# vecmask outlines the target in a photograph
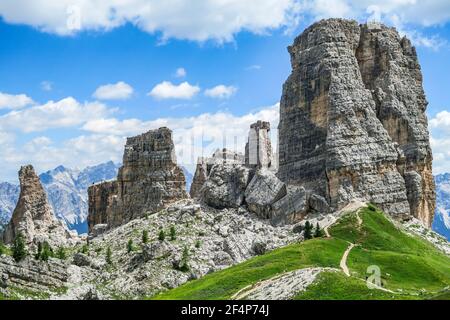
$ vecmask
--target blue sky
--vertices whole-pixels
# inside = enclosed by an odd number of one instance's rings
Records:
[[[320,0],[302,1],[292,0],[228,1],[164,1],[123,1],[115,0],[86,2],[77,0],[56,2],[47,0],[27,1],[1,0],[0,5],[0,131],[0,181],[14,181],[20,164],[32,163],[40,172],[62,164],[69,167],[83,167],[109,160],[120,161],[125,137],[164,125],[174,129],[179,161],[191,169],[197,157],[223,145],[225,135],[227,147],[242,149],[250,123],[260,118],[271,121],[274,128],[278,121],[278,106],[282,85],[290,72],[290,61],[286,48],[305,27],[317,19],[336,16],[356,19],[362,22],[373,18],[397,27],[401,33],[410,37],[416,45],[424,77],[424,84],[429,104],[428,110],[435,161],[435,173],[450,171],[450,107],[449,75],[450,71],[450,4],[446,1],[430,1],[425,5],[413,0],[381,1]],[[201,137],[207,142],[198,142]]]

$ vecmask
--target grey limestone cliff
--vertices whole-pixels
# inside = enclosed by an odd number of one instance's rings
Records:
[[[286,183],[303,186],[326,199],[332,208],[339,209],[355,198],[373,202],[392,215],[404,220],[414,215],[429,226],[433,218],[435,195],[431,168],[432,158],[425,112],[427,104],[422,86],[422,77],[416,53],[408,39],[400,37],[396,30],[379,24],[358,25],[356,21],[329,19],[315,23],[304,31],[289,48],[291,56],[292,72],[284,85],[280,108],[279,141],[279,178]]]

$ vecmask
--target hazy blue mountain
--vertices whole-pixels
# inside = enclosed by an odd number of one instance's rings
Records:
[[[450,173],[446,173],[435,176],[436,188],[436,210],[434,220],[432,226],[433,230],[441,234],[450,240]]]
[[[0,231],[2,230],[4,225],[6,225],[9,221],[11,214],[15,207],[18,200],[20,190],[18,186],[7,182],[2,182],[4,183],[0,183]]]
[[[87,188],[93,183],[116,178],[119,165],[110,162],[105,163],[79,170],[67,168],[63,166],[59,166],[52,170],[43,173],[39,176],[44,188],[48,195],[49,201],[53,208],[56,216],[60,219],[64,220],[70,229],[77,230],[79,234],[87,232],[87,225],[86,220],[88,212],[88,203]],[[20,190],[18,186],[8,183],[0,183],[0,223],[7,223],[9,220],[17,202]]]

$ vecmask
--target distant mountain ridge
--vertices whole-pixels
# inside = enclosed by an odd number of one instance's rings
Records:
[[[88,210],[88,202],[87,189],[90,184],[111,179],[116,177],[119,165],[110,161],[95,166],[91,166],[81,170],[72,169],[61,166],[38,175],[48,196],[49,201],[57,218],[64,220],[70,229],[75,230],[79,233],[87,233],[87,225],[86,221]],[[9,220],[17,202],[20,191],[19,186],[6,182],[0,184],[0,224],[5,225]]]
[[[70,229],[75,230],[80,234],[88,231],[87,225],[88,201],[87,189],[91,184],[116,178],[120,165],[111,161],[94,166],[91,166],[81,170],[67,168],[61,165],[53,169],[38,175],[48,196],[49,201],[57,218],[64,220]],[[9,222],[10,218],[18,200],[20,191],[19,186],[8,182],[2,182],[0,185],[0,229]],[[183,167],[186,178],[186,187],[188,192],[193,177],[192,174]]]
[[[436,189],[436,210],[434,219],[432,227],[433,230],[447,238],[447,240],[450,240],[450,173],[443,173],[435,176]]]

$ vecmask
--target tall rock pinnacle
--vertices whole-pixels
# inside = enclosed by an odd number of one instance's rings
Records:
[[[117,226],[139,217],[146,213],[151,213],[162,209],[172,202],[188,197],[185,187],[185,177],[181,168],[176,164],[175,148],[172,138],[172,131],[165,126],[156,130],[152,130],[140,135],[128,138],[125,147],[123,158],[123,165],[119,170],[117,180],[106,182],[92,186],[88,189],[89,199],[89,212],[88,221],[90,232],[96,224],[108,224],[109,228]]]
[[[61,221],[57,220],[47,199],[47,196],[36,173],[31,165],[21,167],[19,172],[20,190],[20,194],[18,202],[10,221],[5,230],[4,235],[4,239],[5,243],[11,243],[20,232],[28,243],[34,243],[46,241],[53,245],[63,245],[67,239],[72,237]]]
[[[430,227],[435,207],[435,194],[432,173],[432,158],[425,112],[427,104],[422,86],[422,77],[415,50],[408,39],[400,37],[396,30],[379,24],[358,25],[356,21],[329,19],[314,24],[303,32],[288,49],[291,55],[292,73],[284,84],[280,108],[279,141],[279,178],[287,183],[301,185],[325,198],[333,208],[341,208],[353,199],[357,198],[373,202],[389,213],[399,218],[417,217]]]

